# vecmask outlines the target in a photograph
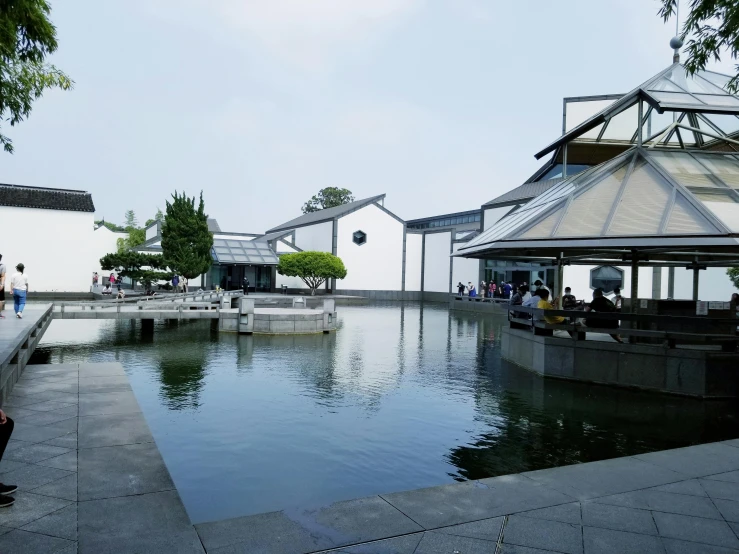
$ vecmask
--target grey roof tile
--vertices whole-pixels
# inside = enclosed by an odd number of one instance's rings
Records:
[[[370,204],[377,202],[385,197],[385,194],[380,195],[348,203],[340,206],[329,208],[306,214],[275,227],[266,232],[269,233],[280,230],[284,230],[330,220],[336,217],[340,217],[345,214]]]
[[[84,191],[21,186],[8,184],[0,184],[0,206],[35,208],[67,211],[94,212],[95,208],[90,193]]]

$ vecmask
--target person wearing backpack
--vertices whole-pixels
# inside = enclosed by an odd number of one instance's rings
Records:
[[[596,288],[593,292],[593,301],[585,307],[585,312],[591,312],[616,313],[617,309],[613,302],[604,296],[602,288]],[[584,324],[588,327],[607,329],[619,329],[619,321],[615,319],[605,319],[594,317],[587,317]],[[616,342],[623,343],[622,338],[616,333],[610,335]]]

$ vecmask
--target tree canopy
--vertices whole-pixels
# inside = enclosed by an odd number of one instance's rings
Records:
[[[309,251],[281,255],[276,271],[284,276],[299,277],[311,290],[311,294],[315,296],[315,291],[328,279],[342,279],[346,277],[347,271],[341,258],[325,252]]]
[[[328,187],[322,189],[307,202],[303,205],[302,212],[305,214],[315,212],[324,209],[334,207],[353,202],[354,198],[351,191],[344,188]]]
[[[119,225],[109,222],[102,220],[95,220],[94,223],[97,226],[103,226],[110,230],[114,232],[125,232],[125,228]]]
[[[735,288],[739,289],[739,267],[732,267],[727,269],[727,273],[729,277]]]
[[[201,191],[198,209],[195,208],[195,197],[189,199],[184,192],[180,195],[176,192],[172,195],[173,201],[166,203],[166,212],[162,226],[162,245],[163,257],[166,264],[172,271],[190,279],[207,272],[212,264],[211,250],[213,245],[213,235],[208,229],[207,218],[209,217],[205,214],[203,196]]]
[[[712,60],[719,61],[724,49],[732,59],[737,59],[739,55],[739,3],[735,0],[689,0],[690,11],[682,27],[680,38],[684,41],[688,37],[687,48],[688,57],[683,64],[691,76],[697,71],[705,69],[707,63]],[[676,14],[679,0],[660,0],[662,6],[659,11],[659,15],[666,21]],[[736,74],[729,84],[729,90],[736,92],[739,88],[739,64],[736,64]]]
[[[166,267],[161,256],[156,254],[149,254],[126,250],[108,254],[100,258],[100,265],[103,270],[114,271],[123,277],[130,278],[134,283],[141,282],[148,290],[153,282],[169,279],[171,273],[166,271]]]
[[[47,0],[3,0],[0,4],[0,121],[9,121],[11,126],[15,126],[29,116],[32,108],[32,103],[41,96],[46,89],[55,88],[67,90],[73,87],[73,82],[68,76],[54,66],[44,62],[47,55],[57,50],[56,29],[49,19],[51,9]],[[13,153],[12,140],[0,132],[0,142],[6,152]]]

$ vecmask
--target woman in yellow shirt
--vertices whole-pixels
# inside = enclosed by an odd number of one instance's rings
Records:
[[[540,289],[538,293],[540,297],[540,300],[537,307],[541,309],[548,310],[557,310],[556,303],[557,305],[558,300],[556,297],[551,304],[549,301],[549,291],[545,289]],[[566,320],[564,316],[546,316],[545,314],[544,318],[547,323],[555,324],[562,323]]]

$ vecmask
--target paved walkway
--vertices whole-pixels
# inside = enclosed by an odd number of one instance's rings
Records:
[[[705,445],[365,498],[311,509],[281,511],[192,526],[119,363],[28,366],[4,407],[16,421],[16,432],[0,466],[0,481],[19,484],[15,506],[0,511],[0,553],[117,553],[300,554],[322,552],[350,554],[540,554],[658,553],[662,554],[739,553],[739,440]]]

